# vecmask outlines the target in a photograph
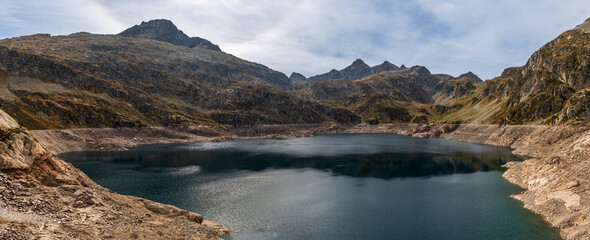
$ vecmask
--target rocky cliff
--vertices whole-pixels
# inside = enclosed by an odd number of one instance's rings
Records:
[[[589,90],[590,84],[590,32],[588,28],[590,20],[586,20],[584,23],[571,30],[564,32],[556,38],[542,47],[532,55],[524,66],[508,68],[498,77],[484,82],[475,90],[467,94],[462,101],[464,107],[447,119],[462,120],[468,122],[481,122],[511,124],[538,123],[547,124],[587,124],[590,120],[590,111],[588,107],[590,100]]]
[[[215,238],[230,231],[220,225],[204,220],[200,215],[170,206],[135,197],[119,195],[97,185],[84,174],[70,164],[64,162],[45,150],[27,129],[21,127],[7,114],[0,109],[0,229],[0,239],[31,239],[32,235],[39,239],[92,239],[103,238],[126,239],[206,239]]]

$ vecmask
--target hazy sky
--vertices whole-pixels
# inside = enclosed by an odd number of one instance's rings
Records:
[[[293,70],[308,76],[346,67],[357,58],[361,58],[370,65],[375,65],[387,60],[398,65],[424,65],[434,73],[447,73],[455,76],[471,70],[485,80],[499,75],[504,68],[523,65],[532,53],[565,30],[573,28],[590,16],[590,5],[588,0],[462,0],[292,0],[288,1],[270,0],[247,1],[243,0],[81,0],[2,0],[0,7],[0,38],[13,37],[38,33],[47,33],[59,35],[82,31],[94,33],[114,34],[143,21],[163,18],[172,20],[178,27],[190,36],[199,36],[219,45],[223,51],[247,60],[261,63],[289,75]]]

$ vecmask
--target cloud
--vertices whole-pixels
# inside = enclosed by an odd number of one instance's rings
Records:
[[[590,16],[590,6],[586,0],[545,1],[477,0],[470,1],[448,0],[369,0],[365,1],[343,0],[306,0],[288,1],[260,0],[256,1],[232,0],[207,1],[203,0],[130,0],[126,1],[104,0],[53,1],[49,3],[27,0],[7,0],[0,7],[0,38],[43,32],[54,34],[64,34],[80,31],[100,33],[117,33],[133,25],[150,19],[165,18],[171,20],[188,35],[203,37],[219,45],[224,51],[247,60],[258,62],[288,74],[294,70],[308,76],[346,67],[356,58],[361,58],[373,66],[387,60],[399,65],[425,65],[433,72],[457,75],[471,70],[485,79],[498,76],[505,67],[523,65],[533,52],[565,30],[570,29]]]
[[[0,38],[13,37],[38,33],[50,33],[55,35],[62,34],[69,34],[75,32],[85,31],[97,33],[111,33],[113,30],[124,27],[114,17],[109,15],[109,11],[93,1],[89,0],[85,0],[69,1],[65,0],[43,1],[21,0],[5,0],[0,7],[0,16],[3,20],[0,23]]]

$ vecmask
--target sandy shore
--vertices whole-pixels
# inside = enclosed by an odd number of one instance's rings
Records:
[[[541,215],[552,225],[560,229],[563,239],[590,239],[590,191],[586,191],[590,186],[590,154],[590,128],[585,126],[545,126],[533,125],[500,127],[496,125],[434,125],[400,124],[362,125],[353,126],[331,125],[268,125],[248,127],[212,126],[198,126],[178,128],[164,127],[109,129],[38,130],[31,133],[53,154],[71,151],[98,151],[123,150],[134,146],[146,144],[210,141],[220,141],[234,139],[263,138],[287,138],[340,133],[395,133],[419,137],[441,137],[451,140],[511,147],[516,154],[532,157],[524,162],[512,162],[507,164],[508,170],[503,175],[507,180],[524,188],[525,192],[512,196],[523,202],[525,207]]]

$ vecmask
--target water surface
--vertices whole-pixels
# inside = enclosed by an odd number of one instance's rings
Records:
[[[82,152],[61,154],[62,158],[70,161],[98,183],[119,193],[138,196],[173,205],[203,214],[205,218],[218,222],[239,233],[226,237],[236,239],[558,239],[558,234],[539,217],[522,208],[522,204],[508,196],[522,190],[501,178],[503,162],[521,160],[506,148],[449,141],[442,139],[422,139],[390,134],[341,134],[281,140],[268,139],[180,144],[151,145],[120,152]]]

